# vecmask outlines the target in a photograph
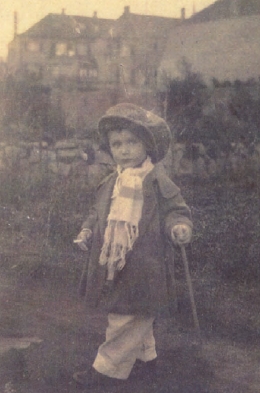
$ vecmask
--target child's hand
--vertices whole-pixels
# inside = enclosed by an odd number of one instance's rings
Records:
[[[188,243],[191,241],[192,231],[191,227],[185,224],[177,224],[172,228],[171,235],[172,241],[177,245],[183,245]]]
[[[75,238],[74,243],[77,243],[81,250],[86,251],[88,251],[87,243],[89,242],[92,236],[92,232],[90,229],[84,228],[78,235],[76,239]]]

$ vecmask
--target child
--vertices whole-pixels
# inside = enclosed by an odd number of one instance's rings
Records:
[[[168,300],[167,295],[165,253],[167,238],[176,244],[185,244],[191,241],[192,225],[190,218],[190,212],[181,195],[179,189],[167,176],[160,165],[156,165],[167,153],[170,143],[170,131],[165,121],[152,113],[132,104],[117,104],[109,109],[99,123],[99,131],[117,166],[117,171],[109,176],[98,186],[96,203],[82,227],[77,239],[78,245],[84,250],[90,246],[90,258],[87,277],[86,294],[86,303],[91,307],[105,310],[108,314],[108,326],[106,332],[106,340],[98,349],[97,355],[91,369],[73,374],[74,381],[87,387],[127,380],[135,361],[139,359],[152,369],[155,365],[156,353],[153,331],[153,322],[159,311],[167,307]]]

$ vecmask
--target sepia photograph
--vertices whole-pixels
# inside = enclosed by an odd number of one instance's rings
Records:
[[[260,0],[74,0],[10,0],[0,5],[1,36],[0,41],[0,393],[260,393]]]

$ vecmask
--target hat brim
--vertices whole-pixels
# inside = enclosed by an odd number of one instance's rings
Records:
[[[147,149],[147,153],[151,156],[153,163],[158,162],[163,159],[169,150],[171,139],[171,133],[169,128],[164,119],[149,111],[130,103],[122,103],[111,107],[99,121],[99,132],[104,142],[106,138],[107,150],[109,150],[107,135],[109,131],[127,129],[129,130],[139,137],[144,143]]]
[[[155,141],[149,130],[140,122],[127,119],[125,117],[115,116],[104,116],[100,119],[98,127],[100,135],[103,139],[103,149],[104,147],[104,143],[107,143],[106,150],[109,150],[108,139],[108,133],[112,131],[123,130],[121,129],[126,129],[130,131],[138,137],[144,144],[146,148],[148,154],[151,158],[153,162],[158,162],[158,154]]]

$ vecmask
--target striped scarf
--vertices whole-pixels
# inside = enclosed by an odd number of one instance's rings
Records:
[[[128,168],[124,169],[117,167],[118,175],[113,191],[111,206],[107,221],[107,225],[104,236],[104,240],[99,261],[100,265],[107,265],[107,280],[113,280],[115,271],[123,269],[125,265],[125,259],[126,253],[132,249],[134,243],[138,237],[139,233],[138,226],[141,218],[143,205],[143,181],[147,174],[152,170],[154,166],[149,156],[144,162],[141,167],[135,168]]]

